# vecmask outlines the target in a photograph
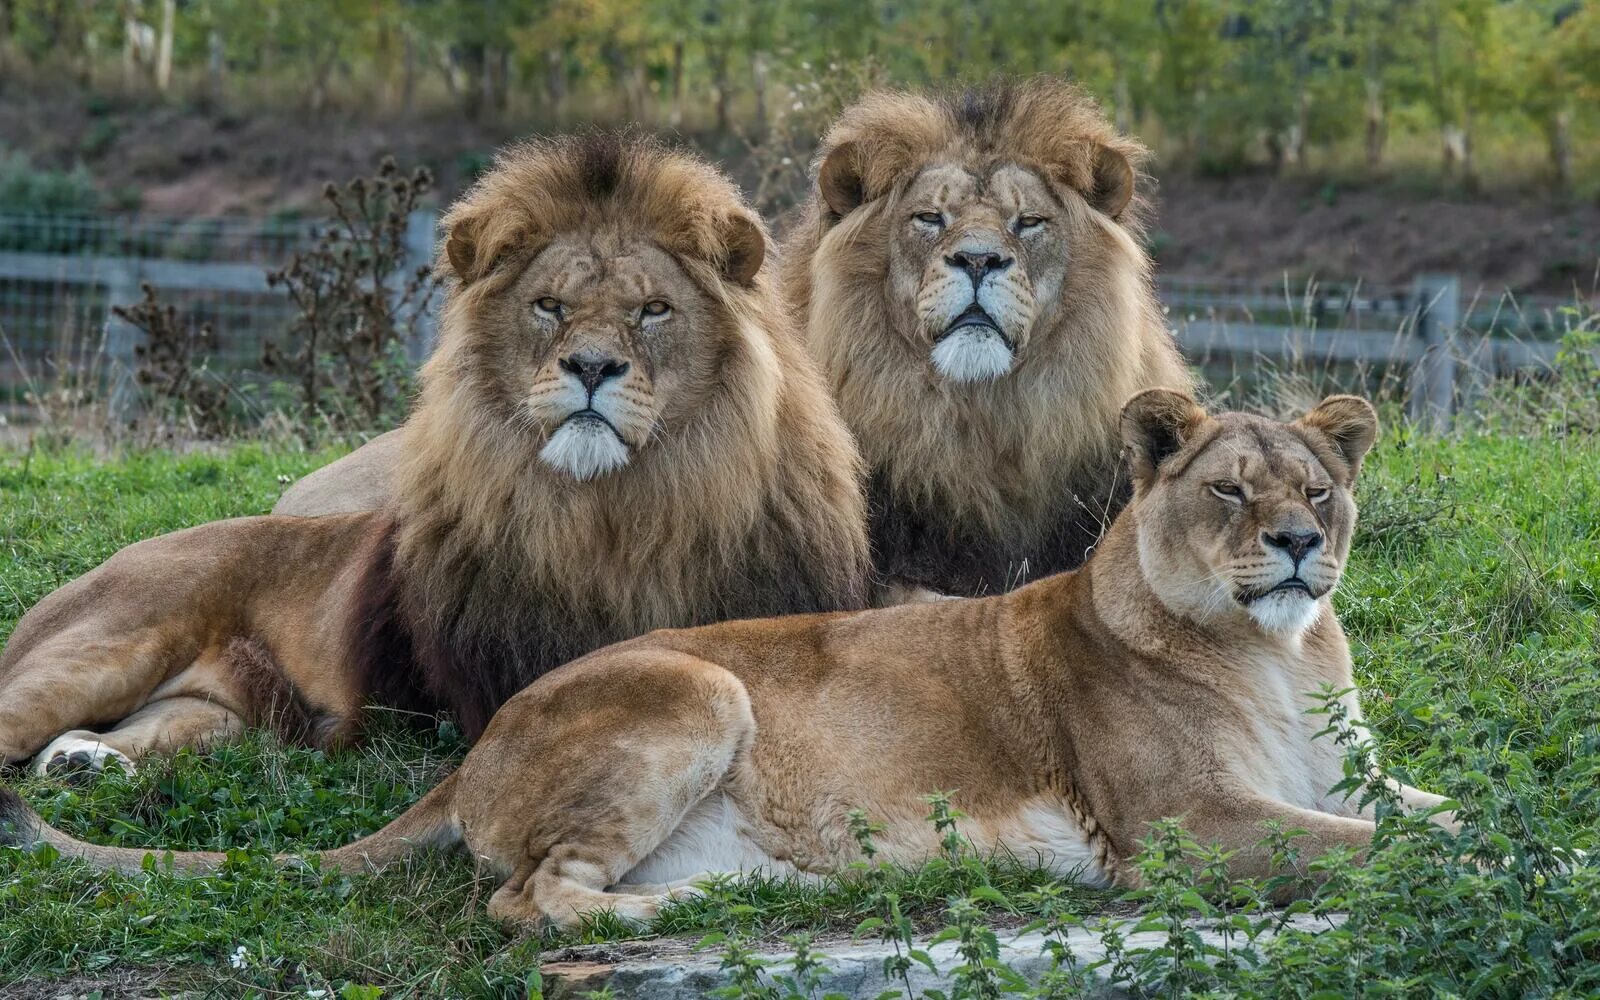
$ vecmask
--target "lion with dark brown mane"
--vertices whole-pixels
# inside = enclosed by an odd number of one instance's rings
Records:
[[[866,600],[868,557],[857,452],[769,284],[765,229],[728,180],[705,163],[648,141],[597,135],[516,146],[449,212],[441,268],[449,281],[439,347],[423,370],[423,391],[394,474],[393,497],[378,511],[313,518],[270,516],[218,522],[133,545],[48,597],[23,618],[0,658],[0,760],[90,766],[224,737],[269,718],[312,742],[332,743],[357,733],[366,702],[452,713],[474,738],[499,704],[544,672],[591,649],[653,629],[772,614],[860,607]]]
[[[1135,140],[1116,133],[1092,98],[1063,81],[1042,78],[949,95],[874,93],[845,110],[821,142],[812,197],[782,250],[782,281],[869,467],[871,532],[877,573],[900,591],[923,589],[961,595],[995,592],[1080,564],[1130,492],[1119,476],[1119,407],[1140,389],[1192,385],[1154,296],[1137,189],[1146,152]]]

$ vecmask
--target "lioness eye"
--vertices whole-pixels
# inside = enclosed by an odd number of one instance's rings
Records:
[[[942,227],[944,224],[944,218],[942,213],[932,211],[918,212],[914,217],[916,220],[925,224]]]
[[[560,316],[563,307],[560,301],[550,296],[546,296],[538,299],[533,303],[534,307],[540,312],[553,316]]]
[[[671,313],[671,307],[667,302],[659,300],[652,300],[644,305],[641,309],[642,317],[660,319]]]
[[[1015,227],[1018,232],[1035,228],[1044,224],[1047,220],[1042,216],[1031,214],[1019,216],[1016,222]]]
[[[1320,503],[1326,501],[1331,494],[1331,490],[1327,487],[1312,487],[1307,489],[1306,493],[1306,497],[1314,503]]]
[[[1240,502],[1243,498],[1243,491],[1239,485],[1231,481],[1218,481],[1209,485],[1211,490],[1215,495],[1232,502]]]

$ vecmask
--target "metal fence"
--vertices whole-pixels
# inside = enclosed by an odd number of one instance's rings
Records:
[[[137,302],[146,281],[195,320],[211,323],[221,345],[209,363],[218,370],[244,374],[258,367],[263,340],[281,336],[291,320],[291,307],[282,292],[267,287],[266,274],[316,242],[315,225],[296,219],[98,217],[0,214],[0,403],[16,398],[62,360],[92,353],[104,359],[109,377],[125,388],[138,333],[112,315],[111,307]],[[1402,286],[1250,283],[1162,276],[1158,289],[1175,333],[1188,355],[1201,364],[1221,358],[1303,365],[1358,365],[1403,371],[1414,416],[1447,424],[1469,380],[1552,363],[1558,338],[1570,323],[1572,301],[1475,295],[1465,299],[1460,279],[1440,275]],[[406,265],[411,267],[431,261],[437,235],[437,212],[421,209],[408,220]],[[419,359],[430,346],[431,329],[419,330],[410,349]]]

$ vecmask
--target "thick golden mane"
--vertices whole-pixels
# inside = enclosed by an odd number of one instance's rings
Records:
[[[867,461],[872,489],[873,544],[880,573],[955,592],[992,591],[1079,563],[1127,495],[1119,476],[1118,414],[1124,399],[1152,386],[1188,387],[1192,382],[1162,318],[1152,287],[1151,263],[1139,239],[1142,200],[1135,191],[1147,153],[1137,141],[1117,134],[1093,100],[1071,84],[1040,78],[952,94],[873,93],[845,111],[825,137],[816,159],[817,186],[783,249],[783,285],[794,312],[807,320],[807,340]],[[890,274],[891,204],[924,168],[952,163],[978,172],[1005,162],[1028,168],[1056,187],[1068,233],[1068,264],[1053,322],[1033,333],[1027,354],[1010,374],[989,382],[953,387],[921,375],[925,357],[908,353],[913,339],[887,297],[888,284],[911,276]],[[841,214],[839,203],[860,206]]]
[[[370,622],[394,616],[421,676],[399,678],[461,714],[470,732],[481,726],[496,705],[540,673],[592,648],[650,630],[742,617],[858,607],[864,603],[869,561],[857,453],[811,360],[788,327],[761,259],[765,231],[728,180],[705,163],[647,140],[597,134],[517,146],[447,215],[450,236],[440,262],[450,278],[439,346],[422,372],[422,395],[409,424],[386,536],[375,540],[373,562],[385,570],[369,583]],[[719,373],[691,424],[655,441],[621,472],[584,482],[554,472],[537,459],[541,443],[490,398],[480,320],[486,304],[559,234],[621,231],[665,247],[720,309]],[[749,252],[755,232],[755,270],[743,274],[738,255]],[[360,640],[380,648],[396,637],[369,634]]]

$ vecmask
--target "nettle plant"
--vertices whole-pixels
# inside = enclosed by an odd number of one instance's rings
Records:
[[[433,186],[432,174],[423,167],[406,174],[387,156],[372,177],[357,177],[341,187],[331,183],[323,190],[332,218],[311,249],[297,254],[285,268],[267,274],[268,285],[285,290],[296,311],[288,330],[289,348],[269,339],[263,347],[262,364],[267,371],[290,379],[296,386],[303,427],[330,424],[336,429],[375,429],[403,422],[410,392],[411,364],[406,347],[433,298],[437,285],[429,264],[411,265],[406,255],[409,215]]]
[[[932,862],[955,886],[932,938],[920,940],[896,890],[900,874],[878,860],[873,838],[882,828],[857,811],[848,822],[864,858],[852,873],[868,889],[873,913],[856,927],[856,938],[877,938],[891,946],[882,968],[889,998],[1063,998],[1116,987],[1140,997],[1581,997],[1600,993],[1600,874],[1582,855],[1593,848],[1600,805],[1600,681],[1585,678],[1558,692],[1565,708],[1551,729],[1577,733],[1557,761],[1537,761],[1478,694],[1464,694],[1450,711],[1402,698],[1393,706],[1418,770],[1441,776],[1441,790],[1455,801],[1460,830],[1454,833],[1402,808],[1389,777],[1377,767],[1372,740],[1361,724],[1348,718],[1337,691],[1322,692],[1323,734],[1345,750],[1345,778],[1335,790],[1373,808],[1378,832],[1364,860],[1342,851],[1314,858],[1301,855],[1295,829],[1265,828],[1261,845],[1273,853],[1280,874],[1264,880],[1234,880],[1228,873],[1229,853],[1194,841],[1175,819],[1153,824],[1135,861],[1143,885],[1121,896],[1134,917],[1089,916],[1064,883],[1009,894],[987,877],[992,865],[974,856],[948,792],[929,797],[930,815],[944,852]],[[709,895],[726,926],[701,940],[701,947],[720,947],[729,984],[715,995],[733,1000],[817,998],[827,965],[809,937],[786,938],[791,954],[781,959],[755,949],[733,882],[713,883]],[[1004,961],[1003,940],[1040,933],[1047,969],[1031,981]],[[940,976],[949,989],[915,991],[911,971],[919,965]],[[996,912],[1032,916],[1018,931],[993,927]],[[955,941],[955,964],[940,969],[929,949]],[[1092,961],[1073,951],[1085,932],[1099,942]]]

